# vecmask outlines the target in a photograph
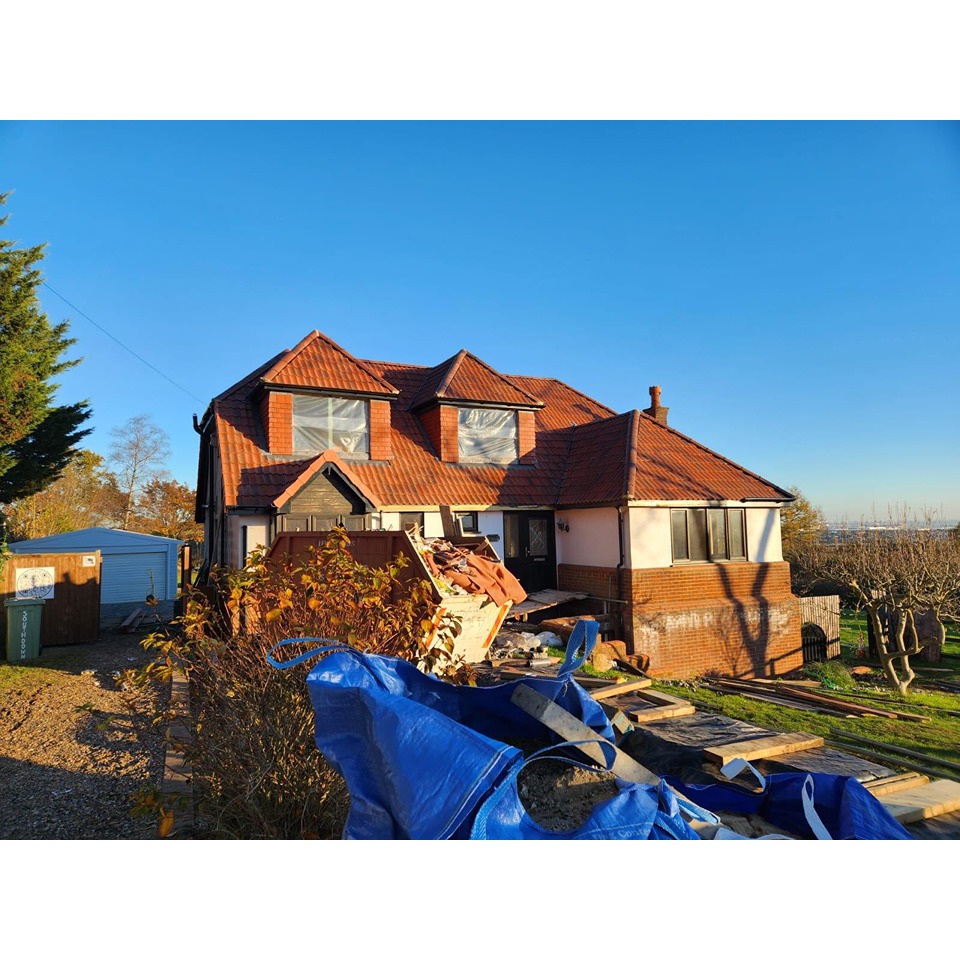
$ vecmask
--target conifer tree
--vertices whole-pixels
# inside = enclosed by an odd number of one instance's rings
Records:
[[[86,403],[58,406],[53,403],[57,385],[54,378],[80,361],[63,359],[63,354],[75,341],[67,337],[68,323],[50,324],[36,294],[42,278],[38,265],[44,256],[44,245],[18,248],[14,241],[0,238],[0,505],[36,493],[58,476],[76,451],[78,442],[91,431],[80,428],[92,413]],[[0,194],[0,207],[6,202],[8,194]],[[0,229],[6,224],[8,217],[0,217]]]

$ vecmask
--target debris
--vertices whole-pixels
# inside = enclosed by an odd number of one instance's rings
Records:
[[[576,743],[576,749],[584,754],[591,760],[625,780],[636,783],[659,784],[660,777],[617,748],[567,711],[532,688],[521,683],[516,686],[510,701],[531,716],[539,720],[552,731],[567,741],[585,741]]]
[[[960,783],[950,780],[942,779],[914,786],[880,797],[879,801],[891,816],[902,824],[911,823],[960,810]]]
[[[705,758],[722,766],[733,759],[751,760],[783,755],[824,746],[824,739],[819,736],[797,732],[790,732],[706,748],[703,750]]]

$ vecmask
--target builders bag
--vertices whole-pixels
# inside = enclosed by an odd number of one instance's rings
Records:
[[[553,831],[540,825],[527,812],[518,792],[518,777],[522,769],[542,760],[556,758],[569,765],[596,772],[596,768],[557,754],[555,746],[534,753],[522,763],[512,766],[494,792],[484,803],[475,817],[470,834],[470,839],[518,840],[700,840],[687,821],[693,819],[709,823],[719,822],[714,815],[679,796],[662,779],[658,785],[634,783],[615,778],[617,794],[597,804],[581,826],[564,832]]]
[[[296,638],[278,643],[267,657],[271,664],[282,669],[324,653],[306,680],[315,715],[315,740],[326,760],[345,777],[351,800],[344,839],[441,839],[468,836],[476,812],[501,779],[522,762],[522,751],[504,741],[559,739],[510,700],[517,683],[524,683],[558,704],[611,742],[614,734],[602,707],[569,676],[584,662],[596,640],[597,623],[580,620],[557,678],[529,678],[493,687],[455,686],[418,671],[412,663],[394,658],[368,654],[321,640]],[[282,664],[271,655],[280,647],[290,643],[314,645],[311,650]]]
[[[749,792],[735,785],[685,785],[670,776],[664,779],[684,792],[689,799],[715,812],[723,813],[758,814],[771,824],[805,839],[863,840],[886,839],[913,839],[908,831],[886,810],[882,804],[853,777],[820,773],[788,772],[761,777],[761,793]]]

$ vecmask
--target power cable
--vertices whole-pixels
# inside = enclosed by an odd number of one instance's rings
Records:
[[[53,288],[43,279],[41,283],[72,309],[125,350],[141,362],[170,383],[199,403],[204,405],[205,401],[195,395],[175,381],[129,347],[73,304]]]

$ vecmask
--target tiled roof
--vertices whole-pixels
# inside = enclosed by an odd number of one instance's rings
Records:
[[[350,475],[343,461],[334,450],[327,450],[313,458],[309,464],[297,477],[271,504],[275,509],[280,509],[293,497],[308,484],[311,479],[328,466],[332,466],[359,495],[370,503],[374,509],[378,509],[378,505],[369,492],[359,485],[354,477]]]
[[[281,356],[262,376],[262,380],[270,384],[295,387],[307,387],[352,393],[391,395],[397,392],[383,381],[369,365],[355,358],[337,344],[317,331],[313,331],[295,347]]]
[[[736,500],[745,498],[792,499],[793,495],[647,415],[634,410],[636,455],[628,489],[628,498],[640,500]]]
[[[536,463],[503,465],[441,463],[414,408],[427,391],[438,391],[437,368],[355,360],[338,349],[339,355],[348,357],[352,368],[337,357],[334,369],[361,371],[343,379],[355,385],[341,389],[372,393],[371,384],[378,384],[378,393],[397,397],[391,408],[391,461],[381,462],[337,458],[337,465],[370,500],[384,508],[448,505],[548,506],[622,502],[626,499],[657,500],[699,500],[789,497],[788,493],[636,410],[620,415],[556,379],[495,374],[485,382],[503,384],[501,396],[524,397],[523,405],[543,404],[534,411],[536,427]],[[299,478],[317,471],[317,459],[266,453],[258,405],[252,398],[263,367],[221,394],[212,404],[223,467],[224,496],[226,505],[269,508]],[[267,369],[287,381],[286,354]],[[307,343],[320,343],[312,334],[297,350],[304,354]],[[332,379],[328,371],[321,375],[327,387]]]
[[[495,404],[506,407],[521,407],[540,406],[542,402],[521,388],[514,381],[518,378],[507,378],[465,350],[459,353],[429,371],[411,404],[412,410],[427,405],[433,400],[441,400]]]

